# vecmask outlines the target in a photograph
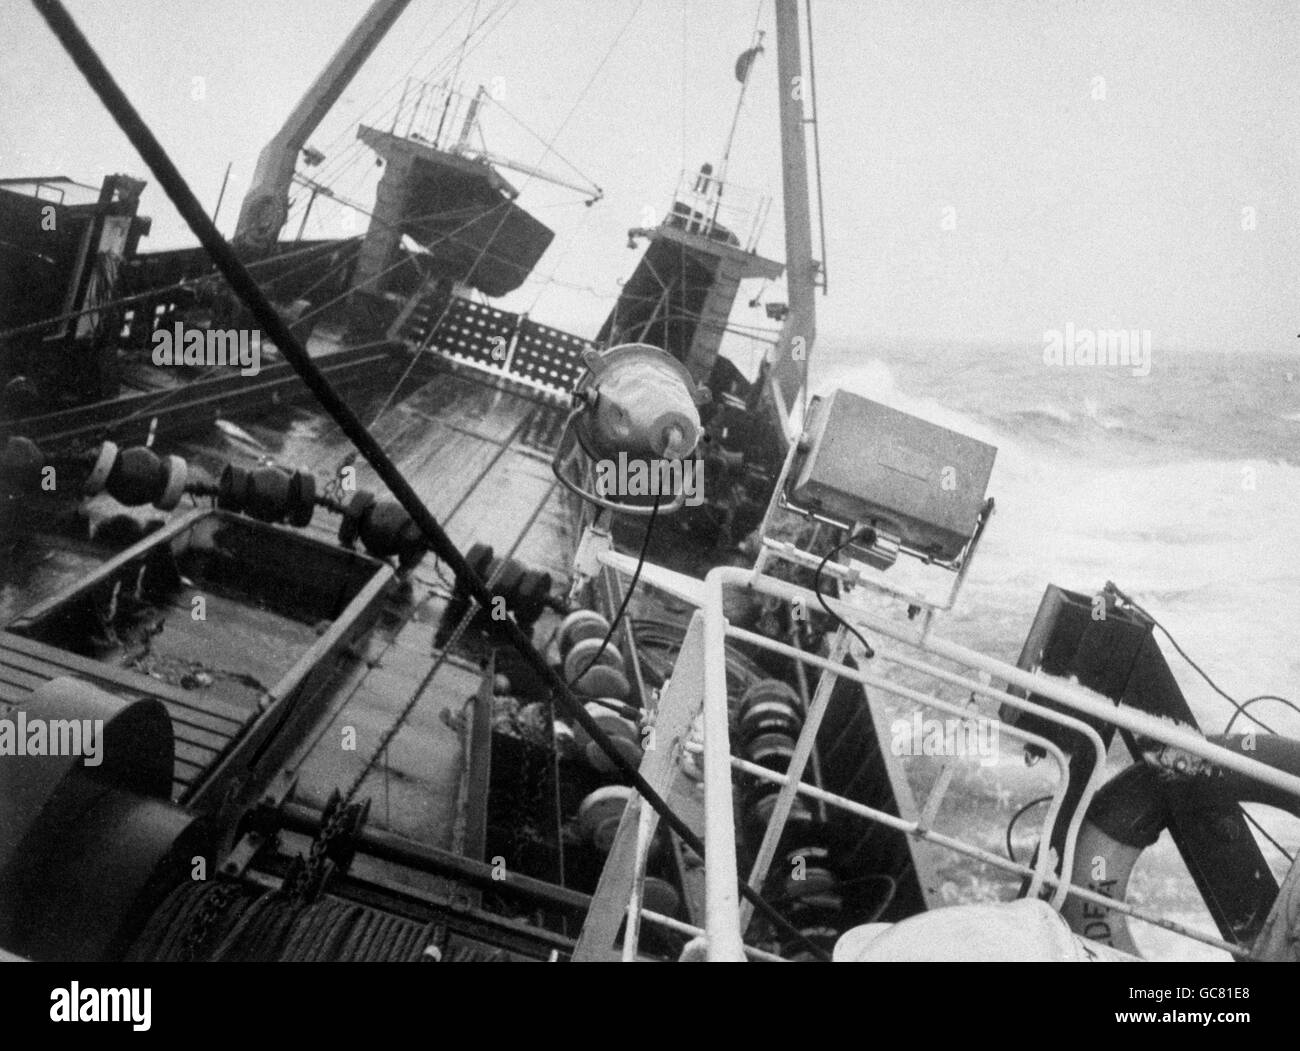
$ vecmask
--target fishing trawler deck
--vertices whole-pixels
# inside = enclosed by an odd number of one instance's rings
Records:
[[[479,669],[463,657],[451,656],[434,673],[433,635],[450,593],[430,555],[398,596],[390,580],[368,600],[374,608],[347,625],[346,635],[368,635],[358,649],[347,649],[351,638],[340,639],[334,675],[310,702],[321,719],[294,758],[299,798],[317,804],[364,765],[383,732],[403,706],[418,694],[415,709],[363,786],[386,800],[377,822],[445,846],[450,842],[458,793],[460,737],[440,716],[457,712],[478,687]],[[409,381],[375,417],[376,432],[415,481],[421,496],[461,545],[482,542],[563,579],[573,538],[543,442],[555,429],[554,409],[465,377],[443,374]],[[192,801],[259,713],[256,694],[246,688],[223,698],[223,679],[187,688],[5,631],[0,649],[0,701],[12,708],[44,681],[60,675],[78,674],[120,696],[155,696],[167,706],[178,730],[175,782],[176,799]],[[349,458],[347,441],[318,412],[285,409],[248,426],[257,447],[216,437],[188,443],[183,450],[193,463],[218,469],[226,463],[254,467],[264,456],[329,477]],[[267,660],[293,663],[316,638],[310,627],[274,624],[268,611],[210,596],[212,621],[229,624],[234,652],[244,655],[240,669],[250,681],[273,682]],[[177,631],[208,646],[215,633],[190,627],[182,616],[170,618],[164,639],[173,645]],[[322,515],[304,534],[337,546],[335,522]],[[38,596],[11,586],[8,603],[31,611],[30,598],[51,601],[48,580]],[[355,729],[356,750],[344,750],[335,731],[344,725]],[[357,488],[376,487],[367,466],[356,464]],[[90,517],[122,510],[105,497]],[[172,604],[187,611],[193,589],[186,589]]]

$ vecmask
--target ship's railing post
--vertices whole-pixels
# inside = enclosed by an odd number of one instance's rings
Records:
[[[627,962],[635,961],[637,957],[646,873],[650,849],[657,823],[657,815],[649,807],[643,806],[638,795],[636,802],[638,816],[633,883],[628,904],[626,925],[622,949],[622,961]]]
[[[729,728],[729,714],[726,675],[726,622],[723,603],[724,582],[731,574],[731,567],[719,567],[707,573],[703,614],[704,665],[703,684],[705,827],[706,864],[705,868],[707,953],[709,961],[744,960],[740,915]]]
[[[618,958],[614,946],[640,873],[644,873],[643,846],[647,846],[657,826],[657,816],[637,795],[635,803],[624,809],[572,958],[576,961],[605,961]],[[640,767],[641,774],[656,791],[666,796],[671,793],[674,779],[679,775],[682,745],[699,710],[704,663],[703,616],[697,612],[690,622],[672,677],[661,692],[654,710],[652,744],[647,744]],[[655,577],[655,567],[647,567],[647,576]],[[663,923],[663,918],[655,917],[652,922]],[[631,927],[627,933],[635,940]]]
[[[687,750],[704,756],[705,826],[705,929],[708,959],[766,958],[759,951],[743,945],[731,779],[733,771],[779,785],[789,791],[1028,880],[1029,896],[1051,889],[1050,902],[1058,910],[1071,895],[1096,907],[1155,925],[1238,956],[1250,956],[1250,949],[1071,881],[1076,840],[1087,809],[1102,780],[1105,746],[1091,721],[1100,721],[1170,746],[1300,798],[1300,778],[1208,741],[1191,729],[1109,701],[1068,682],[1026,670],[943,639],[932,630],[828,595],[822,596],[835,613],[871,635],[875,656],[867,669],[846,664],[728,624],[722,607],[726,588],[744,588],[788,602],[816,603],[819,597],[808,588],[742,567],[718,567],[701,582],[647,563],[642,581],[699,607],[667,691],[702,697],[704,741],[686,744]],[[958,703],[937,697],[938,687],[956,687],[963,695],[1038,716],[1080,734],[1092,754],[1092,765],[1065,831],[1059,870],[1051,851],[1039,851],[1032,865],[1014,861],[956,837],[937,831],[925,817],[910,819],[853,800],[802,781],[802,770],[779,773],[730,754],[725,654],[728,640],[767,650],[820,670],[825,676],[854,680],[880,697],[889,696],[966,720],[974,717],[969,700]],[[1061,814],[1069,762],[1062,750],[1047,739],[998,719],[1000,732],[1023,743],[1033,743],[1050,755],[1061,775],[1041,824],[1040,842],[1048,842]],[[927,676],[935,685],[917,690],[891,678],[876,666],[890,665]],[[632,891],[631,864],[615,910],[620,923]],[[631,572],[632,558],[610,551],[601,557],[606,564]],[[784,823],[775,812],[764,837],[779,837]],[[631,815],[627,814],[629,848],[637,835]],[[1068,710],[1051,709],[1031,698],[1043,698]],[[690,926],[676,922],[667,925],[686,934]],[[870,703],[864,690],[860,703]]]
[[[812,754],[818,731],[838,678],[838,673],[823,669],[816,691],[804,715],[804,721],[786,772],[787,779],[778,792],[774,807],[749,876],[749,886],[756,891],[761,891],[786,823],[794,803],[798,785]],[[831,644],[829,660],[837,664],[842,661],[848,650],[847,633],[842,626],[837,632]],[[741,930],[747,929],[753,910],[749,901],[741,905]]]
[[[734,841],[734,828],[730,773],[720,774],[721,766],[777,784],[792,795],[800,794],[1028,879],[1031,897],[1051,887],[1051,905],[1059,909],[1070,895],[1242,956],[1250,950],[1144,909],[1118,901],[1070,881],[1077,835],[1089,803],[1102,782],[1105,748],[1096,730],[1076,716],[1093,717],[1172,746],[1300,797],[1300,778],[1211,743],[1193,731],[1131,709],[1116,706],[1067,682],[1035,674],[944,640],[931,633],[827,596],[828,603],[843,618],[884,638],[922,651],[913,658],[887,644],[876,646],[876,659],[920,672],[986,700],[1028,712],[1077,731],[1089,742],[1093,755],[1092,769],[1067,827],[1059,877],[1050,851],[1041,851],[1032,866],[1010,860],[932,828],[924,818],[908,820],[802,782],[802,770],[777,773],[730,754],[725,675],[725,645],[729,638],[778,653],[907,701],[969,719],[971,710],[864,670],[809,653],[758,634],[728,625],[722,611],[726,587],[744,587],[788,601],[817,601],[811,590],[739,567],[721,567],[709,573],[701,600],[705,632],[704,743],[687,747],[704,755],[706,815],[706,925],[709,959],[737,959],[743,951]],[[1062,774],[1043,822],[1042,842],[1047,841],[1062,809],[1068,768],[1068,758],[1052,742],[999,720],[1003,733],[1046,750]],[[785,820],[775,812],[764,837],[779,838]],[[1028,699],[1036,695],[1066,706],[1072,714],[1056,711]],[[953,672],[926,658],[948,660],[970,671]]]

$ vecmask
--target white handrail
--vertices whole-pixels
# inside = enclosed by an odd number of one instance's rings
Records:
[[[717,567],[702,582],[646,564],[641,578],[701,608],[705,658],[700,686],[704,728],[703,745],[689,747],[703,755],[707,862],[705,866],[706,936],[708,960],[739,960],[760,955],[743,942],[736,853],[732,769],[739,770],[901,831],[1031,879],[1035,892],[1040,885],[1055,888],[1050,901],[1058,909],[1072,895],[1244,957],[1250,950],[1069,882],[1075,841],[1093,794],[1100,786],[1105,747],[1096,729],[1073,715],[1047,708],[1028,699],[1036,695],[1083,715],[1182,750],[1300,798],[1300,778],[1210,742],[1190,728],[1114,704],[1070,683],[1030,672],[934,635],[928,621],[919,629],[749,568]],[[1053,721],[1083,735],[1093,750],[1092,770],[1066,830],[1060,877],[1053,873],[1045,850],[1034,866],[1018,863],[889,813],[863,805],[731,755],[725,657],[726,639],[734,638],[911,701],[971,719],[971,710],[859,669],[727,624],[723,601],[728,588],[743,588],[808,607],[822,599],[844,620],[878,635],[988,676],[988,681],[974,679],[887,647],[878,647],[875,659],[919,672],[988,700]],[[1006,733],[1044,748],[1062,770],[1069,770],[1065,754],[1045,739],[1000,722]],[[1044,820],[1044,842],[1055,824],[1062,804],[1063,781]],[[600,560],[620,570],[631,569],[631,559],[609,551]],[[778,835],[789,810],[774,812],[767,836]],[[994,679],[1025,693],[1022,697],[991,685]]]

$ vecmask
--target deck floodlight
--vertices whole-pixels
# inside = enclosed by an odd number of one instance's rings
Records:
[[[961,568],[993,507],[985,495],[997,450],[991,445],[842,389],[812,400],[805,431],[793,455],[780,496],[781,506],[850,531],[861,538],[852,553],[861,560],[882,569],[891,566],[901,552],[957,572]]]
[[[659,513],[677,511],[687,502],[688,489],[699,489],[698,463],[691,459],[703,432],[697,406],[709,398],[707,389],[697,386],[684,366],[664,350],[647,344],[631,343],[585,354],[586,371],[573,392],[573,410],[567,419],[551,465],[558,479],[582,499],[608,510],[648,515],[659,501]],[[567,473],[572,460],[591,481],[589,489]]]

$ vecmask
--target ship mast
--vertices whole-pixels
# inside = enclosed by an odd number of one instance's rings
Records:
[[[784,215],[788,310],[779,338],[768,357],[767,381],[784,427],[791,410],[806,392],[807,365],[816,333],[815,294],[818,265],[812,254],[812,237],[803,98],[807,86],[803,68],[797,0],[775,0],[779,105],[782,152],[782,195]]]

